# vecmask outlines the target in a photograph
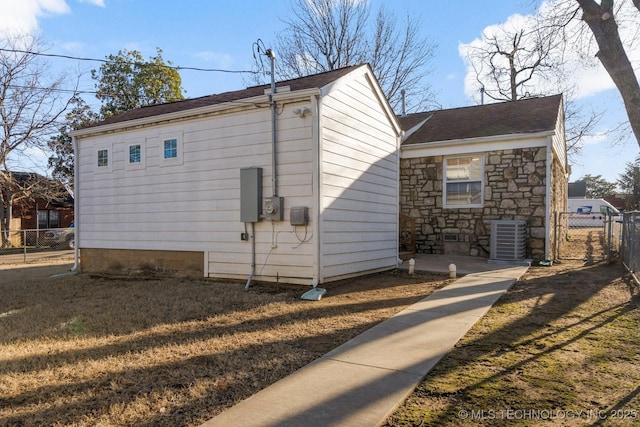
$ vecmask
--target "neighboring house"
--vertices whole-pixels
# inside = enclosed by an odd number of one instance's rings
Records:
[[[10,190],[13,203],[11,207],[11,230],[30,230],[68,227],[73,221],[73,198],[59,181],[52,180],[38,174],[29,172],[11,172],[12,185]],[[6,200],[9,194],[8,188],[2,188]]]
[[[490,257],[491,235],[492,220],[513,220],[525,222],[526,256],[538,260],[553,259],[554,213],[566,211],[568,166],[567,162],[562,95],[476,106],[434,111],[409,115],[400,119],[405,134],[401,148],[401,178],[400,213],[414,222],[416,251],[420,253],[453,254]]]
[[[571,199],[575,198],[580,199],[585,199],[587,190],[587,183],[585,179],[580,181],[570,182],[568,184],[568,198]]]
[[[608,202],[613,206],[620,211],[627,211],[633,210],[633,194],[628,194],[617,193],[612,195],[606,196],[603,199]]]
[[[38,238],[37,234],[31,233],[27,235],[27,241],[23,242],[23,234],[17,231],[30,230],[39,230],[68,227],[73,221],[74,215],[73,209],[74,203],[73,198],[64,186],[58,181],[49,179],[39,174],[28,172],[13,172],[9,173],[2,171],[3,183],[0,188],[2,192],[2,200],[11,200],[10,211],[4,207],[5,212],[0,212],[2,218],[10,218],[8,225],[10,232],[9,243],[13,245],[34,244]],[[3,238],[2,244],[8,244]]]
[[[398,210],[400,126],[368,64],[277,83],[274,111],[270,105],[270,85],[136,109],[71,134],[76,141],[77,182],[76,236],[84,271],[154,268],[191,271],[209,277],[314,284],[397,267],[398,251]]]

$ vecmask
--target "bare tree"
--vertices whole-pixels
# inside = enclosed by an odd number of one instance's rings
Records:
[[[430,100],[431,94],[430,86],[426,83],[426,76],[431,72],[429,64],[434,55],[435,46],[426,39],[420,38],[418,21],[408,16],[403,26],[399,26],[395,17],[381,8],[372,21],[369,2],[354,0],[294,0],[291,4],[291,18],[284,20],[286,27],[277,38],[278,73],[284,78],[294,78],[367,62],[372,68],[393,108],[398,108],[401,102],[401,90],[404,89],[408,101],[416,108],[422,108]]]
[[[552,38],[543,36],[539,28],[515,28],[511,29],[501,25],[496,33],[491,34],[483,33],[481,45],[471,46],[468,55],[468,60],[475,71],[477,83],[484,89],[484,94],[492,100],[516,100],[541,95],[539,81],[554,76],[559,68],[558,64],[554,64],[551,56],[554,46]]]
[[[565,115],[567,142],[567,149],[570,157],[574,157],[580,153],[582,139],[592,133],[601,116],[595,112],[587,110],[585,106],[579,106],[575,100],[576,87],[567,79],[564,60],[564,51],[566,44],[559,27],[548,24],[546,16],[538,15],[522,21],[516,24],[500,25],[492,33],[484,32],[480,42],[470,45],[467,51],[467,61],[474,71],[477,85],[489,99],[497,101],[512,101],[532,97],[563,93],[565,101]]]
[[[599,49],[596,55],[612,79],[620,93],[623,100],[631,128],[639,145],[640,145],[640,85],[626,52],[625,46],[621,39],[616,20],[616,12],[613,0],[603,0],[599,3],[593,0],[576,0],[582,12],[582,19],[592,32]],[[633,4],[637,11],[640,12],[640,0],[633,0]],[[636,16],[636,20],[640,17]]]
[[[58,118],[67,110],[71,95],[62,90],[61,86],[65,81],[63,76],[49,80],[46,75],[47,68],[38,55],[41,48],[39,42],[30,36],[5,36],[0,39],[0,193],[0,228],[2,232],[3,244],[6,244],[6,231],[10,228],[12,202],[18,197],[15,193],[20,191],[12,177],[11,166],[16,163],[28,159],[33,151],[46,152],[48,138],[56,131]]]

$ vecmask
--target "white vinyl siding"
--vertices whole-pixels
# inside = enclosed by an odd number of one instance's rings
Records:
[[[86,138],[81,141],[80,160],[80,205],[81,247],[91,248],[190,251],[207,252],[209,276],[247,278],[251,262],[251,242],[241,241],[240,234],[246,230],[240,219],[240,168],[263,167],[263,197],[271,196],[271,130],[270,109],[253,110],[119,134],[120,143],[113,143],[111,160],[113,172],[109,174],[96,174],[95,147],[110,136]],[[285,221],[274,223],[263,221],[256,224],[256,280],[292,277],[304,278],[303,283],[310,283],[313,273],[313,246],[308,242],[301,245],[288,221],[290,206],[312,206],[312,160],[310,123],[294,116],[279,120],[279,152],[280,195],[285,196]],[[146,164],[144,169],[128,169],[130,141],[144,141]],[[164,141],[178,137],[178,157],[182,151],[182,162],[168,164],[164,156]],[[304,236],[304,227],[299,227],[298,236]]]
[[[323,279],[337,278],[368,270],[372,271],[395,267],[397,263],[397,221],[398,199],[397,139],[389,120],[367,80],[363,79],[347,79],[332,89],[331,93],[323,99],[322,160],[322,198],[321,202],[322,258]]]
[[[236,103],[228,111],[216,110],[196,119],[179,119],[96,135],[79,136],[79,160],[78,216],[80,248],[201,252],[205,254],[205,272],[209,277],[247,279],[251,271],[252,242],[240,240],[246,226],[240,220],[240,168],[256,167],[263,168],[263,197],[272,197],[272,135],[271,110],[266,103]],[[265,219],[255,224],[256,265],[254,279],[309,284],[315,279],[323,282],[373,271],[395,268],[397,264],[398,179],[398,138],[395,120],[367,68],[361,67],[319,91],[320,99],[307,93],[296,99],[293,93],[277,105],[278,196],[284,197],[284,221],[272,222]],[[297,206],[309,208],[309,225],[290,226],[290,209]],[[109,173],[98,173],[96,151],[109,146]],[[141,167],[131,167],[130,146],[140,144]],[[174,140],[178,149],[165,159],[165,141]],[[301,118],[292,111],[306,107],[313,111]]]

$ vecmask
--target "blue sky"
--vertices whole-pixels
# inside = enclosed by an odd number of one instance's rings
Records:
[[[37,34],[49,47],[48,52],[101,59],[122,49],[139,50],[145,58],[154,55],[156,47],[163,49],[163,58],[181,66],[243,70],[251,69],[253,63],[252,44],[259,38],[269,47],[284,26],[282,19],[289,14],[289,0],[239,0],[233,1],[195,0],[173,1],[149,0],[0,0],[0,29],[27,31]],[[400,20],[408,14],[422,21],[421,33],[437,45],[430,82],[436,94],[436,101],[443,109],[478,104],[465,87],[466,65],[459,53],[460,45],[471,43],[488,27],[505,22],[518,14],[524,15],[533,12],[530,0],[396,0],[390,1],[372,0],[374,11],[381,4]],[[585,174],[600,175],[610,181],[615,181],[627,163],[638,155],[638,145],[632,140],[615,146],[602,137],[592,137],[585,146],[582,155],[573,159],[572,181]],[[187,97],[194,97],[243,88],[249,83],[241,75],[184,70],[181,74]],[[606,110],[600,125],[600,132],[624,119],[620,98],[616,89],[585,91],[583,102]],[[84,72],[80,89],[95,90],[88,70],[99,67],[99,63],[50,58],[51,70],[65,70],[72,74]],[[607,75],[593,78],[601,81]]]

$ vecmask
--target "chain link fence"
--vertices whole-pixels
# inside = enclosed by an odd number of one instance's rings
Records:
[[[622,227],[622,219],[620,215],[612,215],[604,213],[598,213],[585,215],[572,212],[555,212],[554,255],[555,260],[584,260],[588,262],[611,261],[618,251],[621,243]]]
[[[637,272],[640,267],[640,213],[639,211],[623,213],[621,237],[620,256],[624,265],[633,275],[636,281],[638,281]]]
[[[22,256],[25,263],[29,255],[40,254],[44,252],[49,252],[74,249],[75,245],[75,236],[74,227],[68,228],[45,229],[33,230],[6,230],[0,231],[1,242],[0,247],[0,257],[13,255],[15,260],[16,256]]]

